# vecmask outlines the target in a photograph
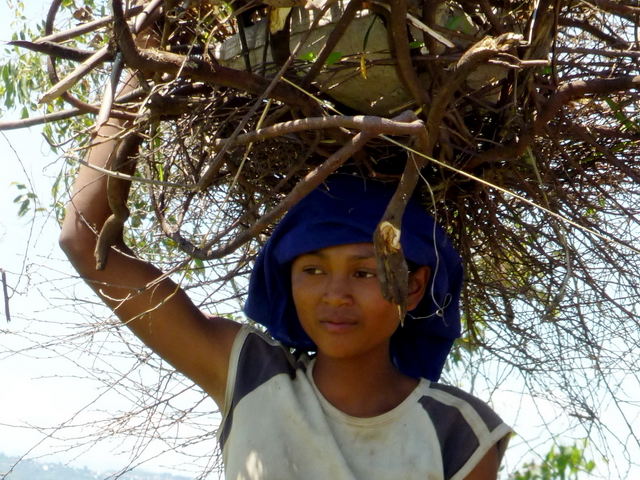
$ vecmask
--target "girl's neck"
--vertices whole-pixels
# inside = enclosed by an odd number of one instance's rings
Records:
[[[318,389],[329,403],[346,414],[357,417],[374,417],[390,411],[404,401],[417,385],[419,381],[400,373],[392,363],[388,355],[384,357],[377,356],[372,358],[340,359],[325,356],[320,352],[316,358],[313,373],[314,381]]]

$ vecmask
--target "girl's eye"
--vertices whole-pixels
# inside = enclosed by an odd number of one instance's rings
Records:
[[[372,278],[376,277],[376,273],[372,271],[366,270],[359,270],[355,272],[355,276],[358,278]]]
[[[321,275],[323,272],[320,268],[316,267],[305,267],[303,270],[303,272],[311,275]]]

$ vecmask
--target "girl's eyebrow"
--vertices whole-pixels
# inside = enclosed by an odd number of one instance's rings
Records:
[[[316,256],[323,257],[323,255],[318,251],[308,251],[310,252],[306,252],[299,255],[299,257],[308,256]]]
[[[367,260],[373,258],[375,258],[375,253],[370,253],[372,254],[361,254],[355,255],[351,257],[350,258],[354,260]]]

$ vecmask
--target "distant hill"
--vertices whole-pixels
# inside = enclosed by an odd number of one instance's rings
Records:
[[[7,475],[8,472],[18,459],[17,457],[8,457],[0,452],[0,478],[4,480],[98,480],[109,477],[113,472],[97,472],[90,470],[86,467],[80,469],[67,466],[60,463],[33,461],[35,460],[23,460],[15,467],[11,473]],[[188,477],[165,474],[152,473],[137,469],[118,477],[121,480],[190,480]]]

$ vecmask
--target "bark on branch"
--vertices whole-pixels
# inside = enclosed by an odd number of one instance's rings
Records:
[[[34,42],[21,40],[7,42],[10,45],[15,46],[58,58],[79,62],[84,62],[97,52],[94,51],[84,50],[66,46],[54,42],[44,41],[38,41]],[[113,55],[105,58],[104,61],[113,61]]]
[[[409,271],[400,242],[402,232],[401,228],[402,220],[405,210],[419,180],[420,172],[427,161],[426,157],[410,152],[399,184],[394,195],[389,203],[381,220],[374,233],[373,239],[379,275],[379,281],[383,297],[390,302],[398,305],[398,312],[401,323],[403,322],[407,312]],[[428,141],[424,124],[420,123],[421,128],[418,134],[418,151],[425,153],[428,146]]]
[[[625,76],[623,77],[604,79],[595,79],[591,80],[570,82],[559,86],[555,93],[551,95],[549,99],[541,110],[536,120],[534,128],[534,133],[539,134],[541,130],[556,114],[563,106],[574,100],[596,94],[606,94],[628,90],[640,88],[640,76]]]
[[[419,134],[424,128],[423,122],[416,120],[409,123],[373,116],[364,116],[338,116],[307,118],[298,120],[288,121],[240,135],[236,139],[233,145],[244,145],[255,142],[302,131],[335,128],[345,128],[365,131],[376,134],[405,135]],[[217,139],[214,144],[214,151],[220,149],[229,139]]]

